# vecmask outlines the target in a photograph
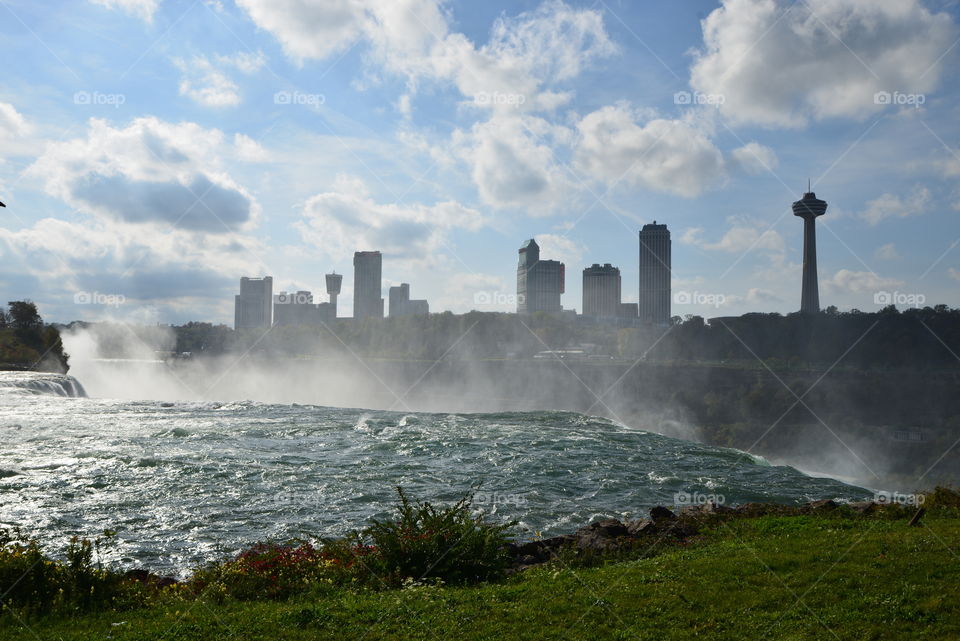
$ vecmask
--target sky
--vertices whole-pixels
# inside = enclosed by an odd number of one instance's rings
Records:
[[[324,273],[344,274],[340,316],[351,315],[353,251],[383,251],[383,287],[410,282],[412,298],[428,298],[432,311],[513,311],[517,250],[527,238],[537,238],[543,258],[566,263],[565,308],[581,309],[581,269],[597,262],[620,267],[625,303],[638,300],[638,230],[648,222],[666,223],[672,232],[673,314],[715,316],[799,309],[803,223],[789,208],[811,186],[830,208],[817,222],[821,304],[873,312],[886,304],[959,306],[960,279],[960,4],[956,0],[490,1],[450,0],[0,0],[0,202],[0,293],[8,300],[31,299],[50,321],[114,319],[148,323],[231,322],[240,277],[271,275],[276,291],[310,290],[325,301]]]

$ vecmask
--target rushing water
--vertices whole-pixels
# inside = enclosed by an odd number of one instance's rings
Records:
[[[635,519],[655,504],[673,505],[678,492],[722,495],[729,504],[751,501],[799,502],[824,498],[853,500],[867,497],[870,492],[831,479],[811,478],[789,467],[769,466],[764,460],[736,450],[712,447],[624,427],[604,419],[563,412],[517,412],[494,414],[419,414],[256,403],[136,402],[62,396],[47,383],[35,385],[23,381],[37,375],[0,373],[0,525],[19,525],[56,550],[72,535],[94,536],[108,528],[120,532],[112,560],[175,573],[258,540],[339,535],[389,511],[398,484],[418,498],[452,502],[480,484],[477,505],[495,520],[517,520],[516,535],[567,533],[601,515]]]

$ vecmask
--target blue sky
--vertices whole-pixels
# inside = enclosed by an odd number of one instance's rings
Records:
[[[0,49],[6,70],[0,88],[0,201],[0,291],[10,300],[30,297],[53,320],[116,318],[146,322],[230,321],[239,276],[273,275],[276,289],[309,289],[322,296],[324,272],[344,273],[344,292],[352,288],[352,252],[375,248],[384,252],[384,287],[409,281],[413,297],[429,299],[432,311],[513,310],[516,251],[526,238],[537,237],[544,256],[567,264],[565,307],[580,309],[580,270],[595,261],[621,267],[625,301],[637,300],[637,230],[652,220],[668,224],[673,234],[673,265],[674,313],[710,316],[798,309],[802,223],[788,210],[810,180],[831,208],[818,222],[821,304],[875,311],[887,292],[902,304],[960,304],[960,89],[957,82],[960,5],[952,0],[749,0],[662,2],[479,2],[431,0],[106,0],[39,3],[5,0],[0,5]],[[351,312],[347,294],[340,315]]]

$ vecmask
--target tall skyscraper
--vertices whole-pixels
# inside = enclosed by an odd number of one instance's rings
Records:
[[[816,198],[808,185],[808,191],[804,194],[802,199],[793,203],[792,207],[794,215],[804,219],[804,233],[802,279],[801,313],[816,313],[820,312],[817,265],[815,219],[819,216],[824,215],[827,209],[827,202]]]
[[[240,294],[235,296],[235,329],[268,328],[272,325],[272,309],[273,305],[272,284],[272,277],[268,276],[263,278],[254,278],[242,277],[240,281]]]
[[[665,224],[657,224],[655,220],[652,224],[645,224],[639,234],[639,295],[638,310],[641,321],[658,325],[669,325],[671,310],[671,244],[670,233]]]
[[[390,287],[389,292],[389,317],[393,317],[419,315],[425,315],[429,314],[429,306],[427,301],[423,299],[410,300],[410,286],[406,283],[400,284],[402,285]]]
[[[621,292],[621,277],[619,269],[608,263],[603,265],[595,264],[583,270],[582,305],[582,315],[603,318],[615,318],[620,314]]]
[[[517,275],[517,312],[523,314],[531,314],[539,311],[558,312],[562,311],[561,298],[565,288],[565,266],[557,260],[540,260],[540,249],[534,239],[530,239],[522,245],[519,251],[519,261]]]
[[[360,320],[370,317],[383,318],[383,299],[381,295],[382,269],[382,256],[380,251],[361,251],[354,254],[354,304],[353,319]]]
[[[326,288],[329,298],[329,302],[331,309],[332,318],[336,319],[337,313],[337,299],[341,290],[342,276],[333,272],[333,273],[325,275]]]

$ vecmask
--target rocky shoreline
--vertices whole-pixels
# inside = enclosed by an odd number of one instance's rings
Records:
[[[913,515],[910,525],[915,525],[924,512],[923,507],[918,510],[895,504],[870,501],[846,503],[826,499],[795,506],[767,503],[749,503],[731,507],[710,502],[700,505],[688,505],[676,512],[664,506],[650,508],[648,518],[632,520],[625,522],[615,519],[600,519],[569,534],[508,544],[508,552],[513,562],[507,574],[515,574],[557,559],[565,550],[575,554],[608,555],[645,548],[651,548],[660,543],[681,544],[698,535],[704,527],[737,518],[755,518],[768,515],[785,516],[799,516],[832,513],[844,513],[850,516],[866,516],[885,510],[895,509],[897,517],[906,518]],[[124,573],[124,579],[142,584],[146,587],[163,588],[180,584],[176,578],[158,575],[143,569],[132,569]]]
[[[764,503],[749,503],[731,507],[710,502],[700,505],[686,505],[677,513],[663,506],[657,506],[650,509],[648,518],[623,522],[616,519],[600,519],[570,534],[520,543],[511,544],[509,550],[514,560],[511,574],[555,560],[563,550],[570,550],[577,554],[590,554],[601,555],[636,549],[640,545],[652,546],[662,542],[684,542],[700,533],[703,527],[734,518],[754,518],[767,515],[798,516],[844,511],[851,515],[869,515],[884,509],[895,508],[899,516],[914,515],[911,526],[918,522],[923,513],[923,508],[911,510],[901,505],[868,501],[841,504],[829,499],[793,506]]]

